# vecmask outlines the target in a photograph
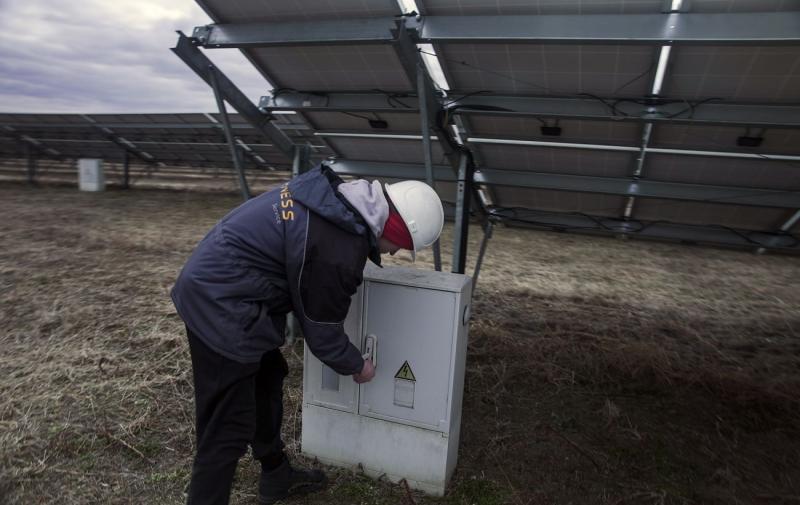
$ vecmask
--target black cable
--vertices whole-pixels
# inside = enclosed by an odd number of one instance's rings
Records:
[[[448,102],[443,104],[443,107],[447,107],[465,98],[482,94],[490,94],[493,92],[489,90],[481,90],[465,94]]]
[[[716,97],[712,97],[701,100],[693,102],[685,100],[683,100],[688,106],[687,108],[680,111],[672,114],[666,117],[670,119],[678,117],[688,111],[692,111],[691,112],[687,119],[693,119],[696,108],[706,103],[713,101],[721,101],[723,98]]]
[[[621,86],[615,89],[611,94],[615,95],[628,86],[639,80],[644,77],[651,72],[657,63],[657,59],[652,59],[650,66],[643,72],[630,80]]]
[[[354,117],[368,121],[373,121],[373,119],[369,118],[369,117],[345,111],[338,111],[342,114]]]
[[[434,53],[431,53],[418,49],[420,53],[432,56],[435,56],[451,63],[455,63],[487,73],[508,79],[512,81],[524,84],[547,91],[555,91],[551,88],[535,83],[523,80],[498,72],[475,66],[464,61],[445,58]]]
[[[404,108],[409,109],[414,107],[401,101],[399,98],[405,98],[411,95],[404,93],[399,93],[389,92],[378,88],[374,88],[370,90],[385,95],[388,105],[393,108],[398,108],[397,105],[399,105],[399,108]]]

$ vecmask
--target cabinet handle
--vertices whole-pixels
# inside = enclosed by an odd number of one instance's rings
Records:
[[[377,336],[370,334],[366,336],[365,343],[365,347],[363,357],[366,360],[371,360],[373,367],[377,368]]]

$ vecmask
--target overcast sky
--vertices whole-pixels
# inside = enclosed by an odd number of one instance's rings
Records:
[[[190,35],[193,27],[210,23],[208,16],[191,0],[0,0],[0,112],[55,112],[86,113],[122,112],[152,113],[157,112],[208,112],[216,109],[212,90],[169,49],[177,42],[177,29]],[[268,90],[266,82],[237,50],[214,50],[206,53],[240,88],[254,102]]]

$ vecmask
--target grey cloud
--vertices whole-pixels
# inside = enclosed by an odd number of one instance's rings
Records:
[[[176,112],[212,111],[215,107],[212,90],[169,50],[177,40],[176,28],[189,32],[192,27],[210,22],[206,14],[190,0],[162,1],[160,5],[181,9],[181,16],[172,15],[159,20],[152,14],[145,24],[139,21],[140,13],[131,12],[110,19],[106,13],[91,9],[92,2],[71,2],[63,0],[0,0],[3,9],[0,18],[0,111],[13,112]],[[267,83],[237,51],[210,51],[209,56],[254,101],[267,90]]]

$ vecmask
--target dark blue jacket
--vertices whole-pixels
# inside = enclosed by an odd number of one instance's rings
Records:
[[[301,325],[305,339],[312,353],[339,374],[348,375],[360,372],[363,364],[360,351],[350,343],[343,329],[351,298],[362,281],[363,268],[368,257],[379,264],[380,258],[375,238],[361,216],[336,189],[341,181],[330,168],[323,165],[295,178],[279,188],[252,199],[230,212],[201,241],[183,268],[172,291],[172,298],[179,315],[190,329],[207,345],[224,356],[243,363],[258,362],[262,354],[283,344],[286,313],[293,311]]]

